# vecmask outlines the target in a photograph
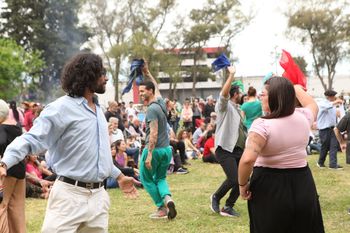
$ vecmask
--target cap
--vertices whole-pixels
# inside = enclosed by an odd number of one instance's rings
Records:
[[[324,93],[325,96],[331,97],[337,95],[337,92],[333,90],[326,90]]]

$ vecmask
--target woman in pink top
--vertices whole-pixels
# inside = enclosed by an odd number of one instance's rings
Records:
[[[318,107],[314,100],[299,85],[293,86],[289,80],[281,77],[274,77],[265,82],[265,89],[262,94],[262,101],[263,109],[267,110],[266,116],[256,119],[250,128],[246,146],[239,165],[239,178],[240,194],[243,199],[248,200],[248,206],[250,221],[250,232],[269,233],[324,233],[323,221],[316,188],[311,172],[307,164],[306,158],[307,154],[305,149],[308,143],[309,131],[311,126],[317,115]],[[299,100],[303,108],[295,108],[295,97]]]

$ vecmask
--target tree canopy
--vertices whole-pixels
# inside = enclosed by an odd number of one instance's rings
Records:
[[[86,27],[78,26],[79,21],[77,15],[81,6],[81,1],[77,0],[65,1],[41,0],[42,1],[20,0],[5,0],[5,5],[2,10],[1,16],[2,20],[0,26],[0,32],[2,36],[12,38],[27,51],[32,50],[37,50],[41,51],[41,56],[45,62],[46,66],[40,76],[39,84],[41,89],[45,94],[45,99],[49,96],[52,89],[55,89],[59,81],[60,73],[65,61],[75,53],[79,51],[83,43],[87,40],[90,35]]]
[[[341,1],[331,0],[324,0],[322,1],[307,1],[308,5],[300,1],[299,4],[293,6],[289,15],[289,27],[296,29],[300,36],[302,43],[310,42],[310,48],[313,60],[314,70],[322,85],[325,90],[333,88],[333,84],[336,71],[337,64],[349,54],[350,30],[350,20],[349,7]],[[327,75],[323,75],[325,71]]]
[[[36,79],[40,73],[41,69],[44,68],[44,61],[40,59],[41,53],[37,51],[27,51],[21,46],[17,45],[15,41],[8,39],[0,38],[0,98],[7,100],[10,100],[14,98],[20,93],[27,90],[32,87],[35,83]],[[29,84],[29,80],[31,85],[25,86],[25,84]]]

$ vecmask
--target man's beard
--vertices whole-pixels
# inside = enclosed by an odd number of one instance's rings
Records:
[[[96,87],[94,92],[100,94],[104,94],[106,89],[105,88],[105,84],[100,84],[102,85],[99,85]]]

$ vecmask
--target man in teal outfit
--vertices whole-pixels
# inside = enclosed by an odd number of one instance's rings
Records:
[[[145,63],[142,70],[145,77],[149,77],[150,81],[144,81],[139,86],[139,91],[141,99],[145,102],[143,103],[148,106],[146,114],[146,145],[143,151],[140,164],[140,176],[142,184],[151,197],[158,208],[156,212],[150,215],[150,218],[155,219],[159,219],[163,218],[174,219],[177,213],[175,207],[174,201],[172,199],[166,179],[167,170],[172,156],[172,150],[169,144],[168,129],[165,103],[163,99],[162,99],[155,80],[148,69],[147,63]]]

